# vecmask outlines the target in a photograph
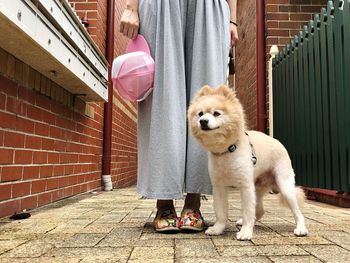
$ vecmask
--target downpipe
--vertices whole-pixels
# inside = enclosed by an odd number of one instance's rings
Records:
[[[108,64],[108,102],[104,104],[104,122],[103,145],[102,170],[102,178],[103,186],[105,191],[111,191],[113,188],[111,177],[111,156],[112,134],[112,121],[113,99],[113,85],[111,79],[111,69],[113,61],[114,55],[114,26],[115,0],[108,0],[107,3],[107,25],[106,48],[106,57]]]
[[[257,54],[256,52],[257,64],[257,129],[262,132],[266,133],[267,114],[266,113],[266,63],[265,58],[266,54],[265,51],[265,0],[256,0],[256,45]]]

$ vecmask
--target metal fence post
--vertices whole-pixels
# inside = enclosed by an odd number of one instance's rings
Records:
[[[275,57],[278,53],[279,51],[277,45],[273,45],[270,50],[270,56],[268,72],[269,90],[269,134],[272,138],[273,136],[273,86],[272,73],[273,75],[272,68],[272,62]]]

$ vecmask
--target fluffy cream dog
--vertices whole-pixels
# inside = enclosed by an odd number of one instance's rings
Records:
[[[248,240],[252,238],[255,221],[261,219],[264,213],[263,202],[263,196],[271,190],[280,192],[282,199],[291,209],[296,222],[295,235],[300,236],[308,235],[308,231],[305,225],[303,216],[299,208],[298,201],[303,200],[304,194],[302,190],[295,187],[294,173],[288,153],[280,142],[260,132],[254,131],[246,131],[243,108],[232,90],[225,86],[220,86],[215,89],[205,85],[197,94],[190,105],[188,112],[189,125],[192,133],[199,142],[209,153],[209,171],[213,189],[214,208],[216,215],[216,223],[205,231],[207,235],[221,235],[226,227],[228,208],[227,187],[233,186],[239,188],[242,202],[242,218],[236,222],[243,227],[237,234],[237,240]]]

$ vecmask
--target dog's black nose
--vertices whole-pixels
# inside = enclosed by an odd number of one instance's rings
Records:
[[[208,127],[208,124],[209,120],[205,119],[201,119],[200,122],[201,127],[204,128]]]

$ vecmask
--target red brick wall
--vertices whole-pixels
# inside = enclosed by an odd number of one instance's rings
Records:
[[[325,7],[327,3],[327,0],[266,0],[266,41],[267,53],[268,53],[272,45],[278,45],[279,49],[291,41],[289,40],[296,35],[310,19],[313,19],[313,15],[320,12],[322,7]]]
[[[137,150],[136,127],[136,104],[130,104],[125,101],[114,91],[112,122],[113,122],[112,131],[112,157],[111,174],[114,187],[122,187],[131,185],[136,183],[137,163]],[[107,1],[107,0],[78,0],[69,0],[81,18],[88,13],[89,23],[88,30],[96,42],[101,51],[105,54],[106,44]],[[119,33],[119,28],[120,18],[125,6],[125,0],[115,0],[115,27],[114,50],[115,56],[123,54],[128,40]],[[94,22],[94,17],[97,17],[97,23]]]
[[[107,0],[68,0],[71,4],[71,5],[75,10],[77,14],[81,19],[87,16],[89,24],[87,29],[90,34],[101,51],[105,54],[106,44],[106,33],[107,11]],[[119,33],[119,25],[121,16],[123,11],[125,7],[125,0],[115,0],[115,56],[122,54],[124,52],[128,39]]]
[[[0,217],[8,215],[26,209],[30,209],[76,194],[99,188],[101,183],[102,123],[102,108],[97,104],[93,105],[95,112],[93,119],[79,113],[68,107],[43,95],[29,86],[25,87],[0,73],[0,204]],[[50,82],[46,78],[37,73],[39,82]]]
[[[133,104],[125,102],[115,91],[114,97],[112,136],[112,158],[111,173],[114,187],[123,187],[132,185],[136,183],[137,171],[137,139],[136,135],[137,129],[137,113]]]
[[[136,183],[137,171],[137,138],[136,134],[137,130],[137,104],[128,102],[122,99],[117,92],[114,92],[113,118],[112,145],[112,163],[111,172],[115,187],[122,187],[131,185]],[[115,48],[115,56],[123,54],[125,50],[128,39],[119,32],[120,19],[125,7],[125,0],[116,0],[115,13],[115,40],[114,44]]]
[[[279,49],[283,48],[303,28],[304,25],[307,25],[308,21],[313,18],[315,13],[320,13],[322,7],[326,6],[328,0],[266,0],[265,12],[266,12],[266,58],[267,71],[268,69],[268,61],[270,57],[270,50],[272,45],[277,45]],[[267,78],[267,90],[266,94],[267,108],[267,112],[269,107],[268,103],[269,89],[268,77]],[[268,76],[268,72],[267,72],[266,76]]]
[[[85,17],[88,19],[89,24],[87,28],[88,31],[97,45],[99,47],[103,54],[105,54],[106,42],[106,23],[107,15],[106,17],[107,7],[107,0],[68,0],[73,8],[81,19]]]
[[[119,55],[124,53],[128,40],[128,38],[124,37],[119,31],[120,22],[121,16],[124,10],[126,3],[125,5],[126,0],[116,0],[115,21],[116,21],[115,28],[115,55]]]
[[[97,28],[98,34],[97,34],[95,42],[102,52],[104,54],[106,54],[106,41],[107,21],[107,0],[99,0],[98,2],[97,11],[98,9],[97,16]],[[89,22],[89,28],[93,26],[94,24],[95,23],[90,24]]]
[[[0,49],[0,218],[27,209],[31,209],[73,195],[101,188],[101,172],[103,137],[103,103],[93,103],[85,104],[81,101],[73,101],[73,96],[32,69]],[[136,183],[136,158],[137,154],[136,125],[137,112],[136,105],[124,101],[115,93],[113,111],[112,158],[112,176],[114,187],[121,187]],[[106,26],[107,0],[69,0],[81,18],[87,16],[89,20],[88,30],[102,53],[106,54]],[[115,54],[121,54],[125,47],[126,39],[117,34],[119,30],[119,18],[124,5],[123,1],[116,0],[115,47]],[[47,86],[62,94],[63,101],[53,98],[47,90]],[[30,71],[29,79],[23,81],[24,67]],[[84,109],[88,110],[89,114],[84,114]],[[2,58],[6,55],[6,61]]]
[[[238,7],[237,19],[239,32],[239,36],[240,40],[236,48],[236,88],[237,94],[244,108],[246,116],[247,125],[248,129],[256,129],[257,121],[257,109],[256,90],[257,86],[256,81],[256,32],[255,4],[256,0],[246,0],[244,1],[237,1]]]
[[[240,41],[236,49],[236,60],[237,68],[236,79],[237,93],[243,105],[245,110],[248,128],[253,129],[257,129],[257,106],[256,73],[256,34],[255,30],[256,26],[256,10],[255,6],[256,0],[248,0],[244,1],[238,1],[238,17]],[[272,45],[276,44],[280,48],[289,42],[292,37],[311,19],[315,13],[319,13],[322,7],[326,6],[327,0],[265,0],[266,26],[266,63],[268,63],[269,57],[269,52]],[[268,107],[268,85],[267,87],[266,101]]]

